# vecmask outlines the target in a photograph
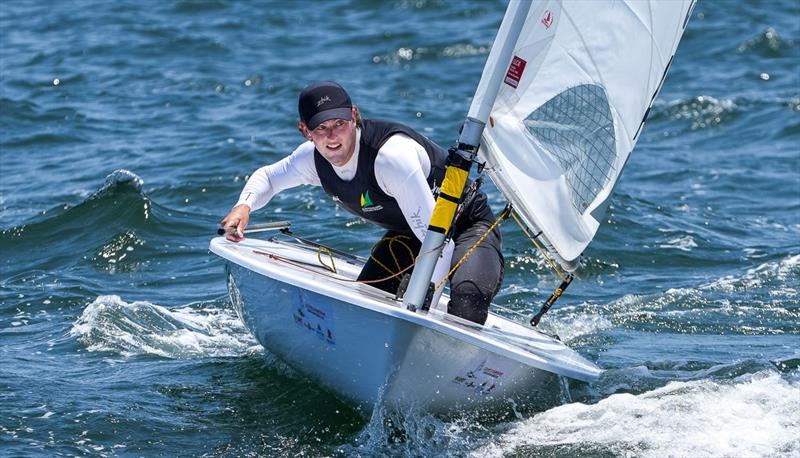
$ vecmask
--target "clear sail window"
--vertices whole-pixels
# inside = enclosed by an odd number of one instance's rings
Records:
[[[571,192],[572,201],[577,210],[582,213],[593,201],[614,174],[615,142],[613,121],[605,91],[599,85],[585,84],[565,90],[548,101],[533,112],[523,121],[529,131],[549,152],[555,156],[563,169]]]

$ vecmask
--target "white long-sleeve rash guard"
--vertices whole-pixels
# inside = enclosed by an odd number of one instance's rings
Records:
[[[382,191],[396,200],[409,226],[420,241],[424,239],[435,202],[426,179],[430,171],[430,161],[424,147],[404,134],[395,134],[389,138],[379,150],[374,165],[375,176]],[[248,205],[253,211],[262,208],[278,193],[286,189],[301,185],[322,186],[314,164],[314,144],[309,141],[300,145],[292,154],[277,162],[259,169],[252,174],[245,186],[236,205]],[[356,147],[353,155],[347,163],[341,167],[332,165],[337,176],[346,181],[352,180],[357,170],[361,132],[358,128],[356,136]],[[435,268],[432,281],[437,285],[449,271],[454,245],[451,240],[443,251]],[[436,304],[443,288],[439,288],[432,304]]]

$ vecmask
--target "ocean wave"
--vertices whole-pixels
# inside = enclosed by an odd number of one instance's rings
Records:
[[[572,344],[576,344],[575,340],[585,336],[596,334],[615,326],[613,321],[604,316],[596,314],[587,314],[584,306],[569,306],[560,308],[557,314],[553,314],[559,318],[545,321],[540,324],[541,328],[545,333],[558,335],[561,340]]]
[[[680,236],[674,237],[669,240],[665,243],[659,245],[659,248],[671,249],[675,249],[687,252],[691,252],[693,249],[699,247],[693,236],[687,234]]]
[[[36,133],[29,135],[18,136],[13,138],[4,140],[2,144],[3,148],[14,148],[37,147],[68,144],[85,143],[90,142],[87,138],[71,133],[63,132],[61,133]]]
[[[70,329],[70,335],[75,338],[91,352],[113,352],[124,356],[149,355],[178,359],[186,358],[236,356],[260,352],[260,348],[233,311],[206,304],[193,304],[172,310],[146,301],[126,302],[118,296],[108,295],[98,297],[86,307]]]
[[[90,200],[102,197],[105,194],[113,192],[118,189],[124,189],[125,187],[129,187],[139,193],[141,193],[144,180],[135,173],[125,169],[119,169],[114,171],[106,177],[104,183],[90,198]]]
[[[0,232],[0,237],[9,235],[18,236],[33,231],[58,228],[62,231],[72,222],[77,220],[91,228],[96,219],[102,219],[104,211],[127,210],[134,208],[144,209],[142,214],[146,219],[151,211],[151,201],[142,191],[143,180],[136,174],[127,170],[119,169],[106,176],[102,185],[88,196],[85,200],[74,206],[63,204],[41,212],[40,216],[23,225],[6,229]],[[114,219],[119,223],[120,217]],[[135,205],[136,200],[141,203]]]
[[[728,293],[751,291],[755,289],[769,289],[769,294],[773,297],[796,298],[798,294],[798,287],[800,287],[800,255],[792,255],[777,262],[773,261],[763,263],[756,267],[749,269],[741,276],[729,275],[701,286],[702,290],[720,291]]]
[[[583,316],[600,316],[604,317],[596,331],[614,328],[652,332],[674,332],[682,334],[704,333],[758,335],[800,334],[798,323],[800,312],[797,297],[800,286],[796,282],[775,280],[774,274],[767,273],[763,279],[757,276],[741,278],[731,277],[712,283],[713,286],[674,288],[647,295],[628,294],[616,300],[603,304],[586,303],[573,307],[563,307],[553,310],[549,313],[560,322],[580,322]]]
[[[774,371],[764,371],[727,381],[702,380],[671,383],[640,395],[616,394],[591,405],[575,403],[561,406],[514,424],[491,443],[476,450],[470,455],[478,457],[534,454],[545,456],[568,456],[603,455],[649,457],[686,456],[786,456],[800,454],[800,427],[795,419],[800,407],[800,383],[796,377],[785,377]]]
[[[800,97],[795,97],[790,100],[786,102],[786,106],[792,111],[796,112],[800,112]]]
[[[794,40],[783,37],[772,27],[768,27],[757,35],[743,42],[736,48],[737,52],[745,54],[754,53],[762,57],[782,57],[787,56],[790,51],[799,45]]]
[[[106,271],[111,264],[116,264],[111,270],[132,270],[130,265],[127,269],[118,262],[134,262],[137,254],[145,257],[154,248],[144,245],[149,240],[161,239],[178,234],[185,235],[187,231],[199,234],[206,232],[211,233],[212,222],[194,215],[160,206],[152,201],[142,190],[143,180],[136,174],[127,170],[117,170],[107,176],[103,185],[76,206],[63,205],[44,212],[28,223],[0,231],[0,249],[10,257],[19,256],[23,258],[30,269],[35,259],[49,260],[57,254],[68,255],[75,260],[88,259],[101,265]],[[45,253],[40,249],[43,240],[48,240],[48,249]]]
[[[555,264],[558,269],[558,273],[562,271],[550,253],[546,257],[538,250],[533,249],[531,242],[526,238],[519,237],[512,233],[504,233],[504,246],[531,247],[525,254],[505,254],[506,279],[513,280],[518,277],[524,285],[536,285],[533,289],[527,286],[520,286],[508,281],[504,284],[502,292],[506,293],[527,292],[540,293],[540,289],[551,290],[555,288],[561,280],[552,268]],[[619,264],[613,260],[581,255],[578,268],[572,273],[577,280],[584,280],[597,277],[604,274],[612,274],[620,268]],[[615,247],[611,252],[618,253],[619,249]],[[601,251],[601,248],[593,248],[593,252]],[[517,253],[521,250],[513,250]]]
[[[781,355],[775,355],[770,360],[757,355],[753,357],[725,362],[714,361],[691,354],[691,347],[701,341],[710,347],[727,345],[728,339],[708,338],[693,338],[675,343],[674,349],[684,351],[688,357],[684,358],[671,357],[655,349],[649,354],[654,358],[662,358],[652,361],[646,361],[626,367],[606,369],[599,380],[591,385],[578,385],[574,390],[573,395],[575,399],[598,400],[620,393],[639,394],[659,388],[676,381],[684,382],[702,380],[712,380],[725,381],[760,372],[779,370],[786,374],[792,365],[793,358],[785,353]],[[769,343],[759,342],[751,338],[750,342],[755,346],[768,347]],[[724,359],[726,355],[719,355],[718,359]],[[623,354],[618,349],[617,354]]]
[[[423,60],[445,60],[458,59],[467,57],[487,55],[491,45],[476,45],[469,43],[457,43],[457,44],[435,47],[411,47],[402,46],[389,53],[373,55],[372,60],[373,64],[388,64],[395,65],[410,61]]]
[[[37,259],[47,262],[61,256],[69,256],[73,262],[78,261],[84,256],[92,257],[106,248],[97,249],[98,245],[112,244],[117,235],[132,231],[143,231],[152,221],[154,206],[148,197],[142,193],[142,179],[133,173],[125,170],[118,170],[108,176],[100,188],[76,206],[63,205],[44,212],[26,224],[2,230],[0,234],[0,249],[12,259],[16,256],[24,260],[29,269],[33,268]],[[47,241],[47,250],[41,250],[43,241]],[[162,208],[159,215],[166,213]],[[167,218],[160,216],[162,220]]]
[[[718,126],[737,120],[743,111],[739,104],[731,99],[720,99],[705,95],[701,95],[689,100],[680,100],[668,103],[657,103],[654,107],[654,111],[650,121],[671,120],[675,121],[688,122],[690,131]]]
[[[381,405],[374,410],[368,422],[358,434],[352,443],[339,446],[336,451],[346,456],[403,456],[407,457],[426,456],[462,456],[487,440],[487,430],[477,413],[464,413],[461,417],[444,420],[415,407],[398,410]]]
[[[139,266],[147,263],[150,259],[137,256],[140,259],[133,260],[134,251],[144,246],[146,241],[137,235],[136,231],[130,230],[124,232],[117,235],[101,247],[96,254],[88,258],[98,267],[110,273],[123,272],[128,272],[138,270]]]
[[[760,98],[743,97],[729,98],[719,98],[708,95],[700,95],[689,99],[681,99],[667,102],[658,101],[654,104],[652,113],[648,119],[649,123],[673,123],[679,126],[685,126],[686,131],[692,131],[729,126],[735,124],[740,125],[745,130],[753,127],[752,119],[761,119],[757,116],[774,116],[782,112],[799,110],[797,97],[781,95],[773,95]],[[775,125],[782,128],[775,131],[776,138],[785,138],[787,133],[791,133],[796,126],[790,123],[779,124]],[[763,74],[761,78],[769,79],[769,75]]]
[[[29,100],[16,100],[5,97],[0,97],[0,117],[4,122],[13,123],[16,125],[34,125],[37,123],[46,123],[59,122],[72,119],[85,119],[86,117],[73,107],[67,106],[48,106],[44,108],[33,101]]]
[[[550,319],[544,321],[541,327],[545,332],[558,335],[566,341],[575,341],[617,328],[653,332],[674,332],[682,334],[711,333],[755,335],[776,335],[800,333],[800,307],[797,299],[800,294],[800,255],[791,255],[781,260],[766,262],[741,274],[732,274],[695,286],[675,287],[647,294],[627,294],[609,302],[601,303],[583,301],[577,304],[562,304],[549,312]],[[506,284],[497,297],[498,313],[520,320],[526,320],[540,302],[531,298],[544,298],[557,283],[548,275],[540,275],[546,268],[532,259],[516,258],[510,272],[518,278],[522,275],[525,281],[516,282],[507,274]],[[665,248],[673,248],[680,252],[693,250],[694,238],[673,237]],[[537,283],[529,284],[530,276],[523,272],[513,274],[514,270],[525,270],[526,265],[535,266],[531,269]]]
[[[27,233],[39,231],[50,231],[58,225],[60,230],[67,229],[63,226],[71,220],[78,220],[91,227],[93,215],[100,216],[97,212],[98,208],[104,208],[101,201],[107,198],[110,202],[107,208],[128,209],[132,200],[138,200],[143,202],[137,207],[142,208],[149,200],[142,192],[142,179],[134,173],[126,170],[117,170],[106,177],[104,184],[90,195],[87,199],[75,206],[64,204],[43,211],[29,222],[20,226],[4,229],[0,234],[0,239],[7,236],[20,237]]]
[[[190,14],[208,12],[217,12],[229,8],[231,5],[229,1],[221,0],[206,0],[202,1],[190,0],[178,0],[173,7],[175,12],[180,13],[188,13]]]

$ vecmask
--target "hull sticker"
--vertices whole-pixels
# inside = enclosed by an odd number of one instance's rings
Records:
[[[452,379],[452,383],[463,386],[466,389],[480,395],[489,395],[497,389],[503,382],[510,370],[509,364],[501,358],[491,355],[476,358],[463,372],[461,372]]]
[[[334,326],[332,309],[329,304],[312,304],[303,299],[296,307],[293,313],[293,317],[295,324],[314,334],[321,340],[330,345],[335,345],[336,335]]]

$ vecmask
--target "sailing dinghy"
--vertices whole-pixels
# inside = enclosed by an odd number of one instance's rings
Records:
[[[554,1],[532,2],[512,0],[501,24],[456,147],[451,149],[451,161],[405,295],[400,298],[355,280],[363,264],[358,258],[294,237],[283,227],[284,236],[262,240],[250,238],[236,244],[221,237],[212,239],[209,250],[224,259],[230,298],[239,316],[261,345],[300,372],[370,412],[377,402],[417,405],[435,412],[504,404],[508,399],[547,403],[560,396],[559,377],[591,382],[600,376],[602,370],[555,338],[492,312],[483,326],[446,314],[447,295],[437,304],[426,304],[432,270],[458,209],[453,200],[463,201],[465,183],[472,164],[478,161],[510,203],[503,213],[512,215],[529,237],[554,259],[553,266],[564,280],[531,324],[535,323],[570,282],[581,254],[596,233],[614,187],[635,144],[651,106],[660,89],[695,1]]]
[[[328,253],[320,260],[318,248],[278,237],[267,240],[247,239],[236,244],[220,237],[212,240],[210,250],[225,259],[229,292],[235,309],[247,327],[264,347],[302,373],[356,404],[368,413],[378,401],[403,405],[415,404],[431,411],[444,412],[474,405],[502,404],[508,398],[552,404],[560,394],[556,374],[587,381],[594,381],[601,374],[598,368],[559,341],[533,329],[494,314],[481,326],[434,309],[425,314],[408,311],[396,297],[376,288],[354,281],[361,269],[359,261]],[[440,304],[446,308],[448,298],[443,295]]]

